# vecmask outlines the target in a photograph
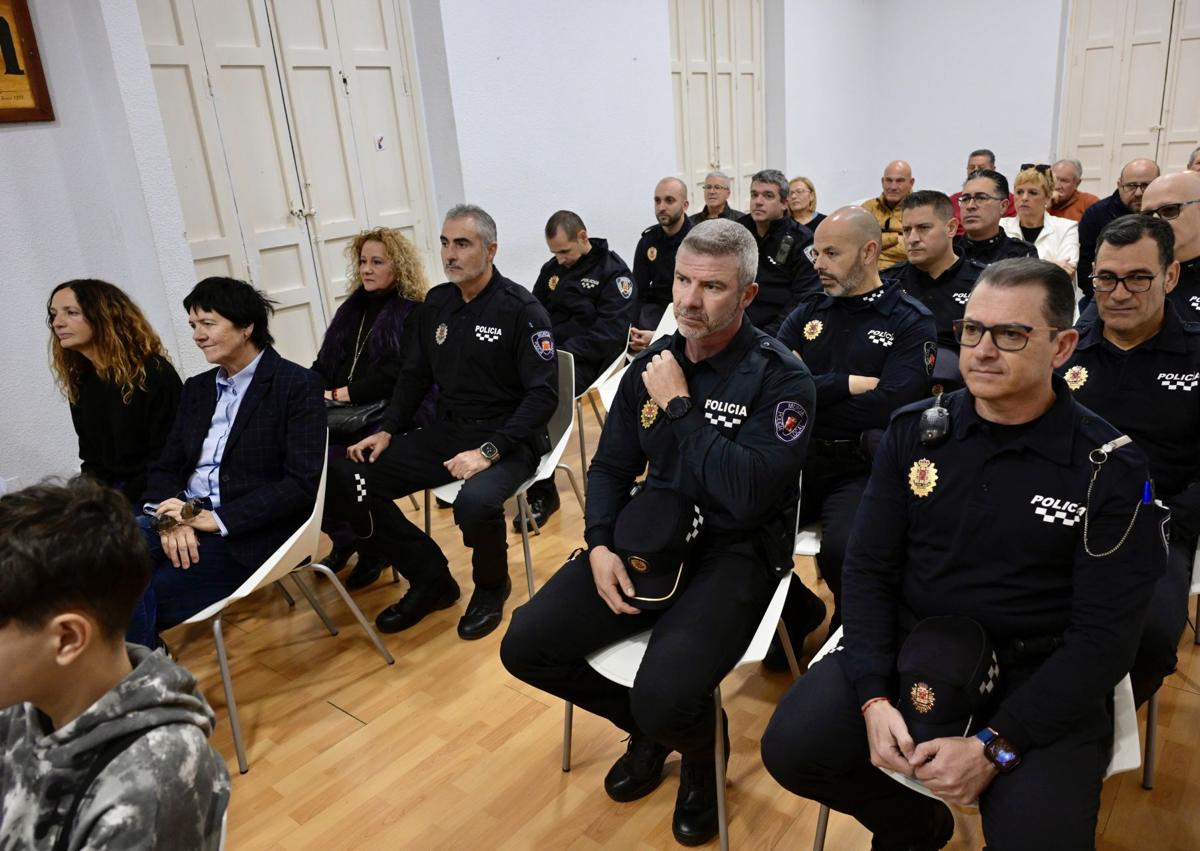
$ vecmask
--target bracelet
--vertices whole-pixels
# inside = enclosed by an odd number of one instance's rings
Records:
[[[881,696],[870,699],[864,703],[860,710],[865,717],[866,710],[872,705],[878,702],[882,701],[890,703],[889,698]]]

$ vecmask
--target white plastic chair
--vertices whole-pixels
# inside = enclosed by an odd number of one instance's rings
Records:
[[[820,552],[821,544],[821,527],[819,521],[801,527],[799,523],[800,513],[799,500],[796,515],[796,522],[793,555],[814,557]],[[803,474],[801,472],[799,487],[802,491]]]
[[[615,397],[620,381],[629,366],[616,368],[600,385],[597,389],[601,402],[606,411],[611,409],[612,402]],[[678,327],[672,306],[668,306],[652,336],[651,344],[662,337],[675,333]]]
[[[591,391],[598,391],[601,385],[616,372],[622,370],[628,356],[628,332],[627,334],[627,346],[616,359],[601,372],[588,388],[584,390],[575,398],[576,414],[576,423],[578,434],[579,454],[581,466],[581,473],[584,477],[583,493],[586,499],[586,478],[587,462],[583,406],[584,397],[588,399],[601,429],[604,424],[604,417]],[[567,464],[559,463],[556,468],[571,472]]]
[[[316,562],[320,533],[320,522],[324,504],[328,464],[328,451],[322,453],[325,459],[313,509],[308,519],[252,574],[229,596],[210,605],[183,622],[187,624],[199,623],[211,619],[221,677],[228,708],[240,773],[245,774],[248,768],[222,630],[223,615],[228,606],[269,584],[277,582],[290,575],[332,635],[337,635],[338,631],[308,587],[297,574],[305,570],[325,574],[389,666],[394,663],[394,659],[335,574],[326,566]]]
[[[547,427],[552,449],[542,456],[533,474],[518,487],[514,495],[517,497],[528,589],[531,598],[534,593],[534,585],[529,537],[529,529],[533,528],[535,534],[541,534],[532,518],[525,494],[531,485],[551,474],[558,464],[570,439],[573,419],[574,384],[573,357],[569,352],[559,350],[557,354],[558,372],[558,402]],[[464,483],[460,479],[442,486],[425,490],[426,530],[428,535],[431,504],[431,494],[442,501],[453,504]],[[572,470],[564,465],[580,506],[584,506],[584,499]]]
[[[1137,720],[1130,677],[1126,675],[1114,689],[1114,724],[1113,749],[1105,775],[1105,779],[1117,773],[1134,770],[1142,765],[1141,747],[1139,741]],[[937,799],[939,797],[918,780],[884,768],[879,769],[903,785],[925,796]],[[819,811],[813,851],[823,851],[830,809],[822,804]],[[843,635],[843,630],[840,626],[809,663],[810,668],[823,658],[835,651],[841,651],[840,643]],[[1148,760],[1150,742],[1147,746]],[[1156,706],[1156,695],[1152,702]]]
[[[632,686],[646,650],[651,632],[647,630],[601,649],[587,657],[588,664],[605,678],[627,687]],[[792,574],[790,570],[780,581],[757,629],[741,659],[735,664],[734,669],[763,661],[770,644],[772,635],[777,629],[785,646],[791,645],[781,616]],[[723,851],[729,848],[725,792],[725,761],[721,690],[719,683],[713,692],[715,711],[715,754],[720,846]],[[563,772],[570,772],[573,708],[571,703],[565,703],[562,767]],[[794,678],[800,676],[793,659],[789,658]]]
[[[1194,559],[1191,585],[1189,591],[1189,595],[1197,595],[1193,619],[1194,643],[1200,646],[1200,546],[1198,546]]]

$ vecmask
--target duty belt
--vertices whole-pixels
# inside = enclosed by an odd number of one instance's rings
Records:
[[[511,413],[502,414],[489,417],[470,417],[464,416],[452,411],[444,411],[441,416],[450,423],[460,424],[481,427],[492,427],[504,424],[511,417]]]
[[[1001,665],[1024,666],[1042,662],[1063,644],[1063,637],[1060,633],[1017,639],[996,647],[997,658]]]

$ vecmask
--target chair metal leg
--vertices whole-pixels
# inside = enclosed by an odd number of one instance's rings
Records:
[[[798,679],[801,675],[801,673],[792,643],[786,625],[781,617],[777,626],[778,635],[780,639],[788,665],[794,679]]]
[[[424,531],[427,536],[431,536],[431,517],[432,497],[430,489],[426,489],[424,493]],[[398,574],[396,578],[398,582]]]
[[[1146,720],[1146,738],[1143,762],[1143,776],[1142,785],[1145,790],[1153,790],[1156,759],[1157,720],[1158,710],[1158,694],[1154,693],[1148,702]]]
[[[605,416],[600,410],[596,401],[596,394],[589,393],[588,398],[596,418],[601,428],[603,428],[605,421]]]
[[[393,584],[399,583],[401,579],[401,576],[397,568],[393,565],[391,569],[393,576]]]
[[[420,506],[414,494],[409,494],[409,499],[411,503],[414,510],[419,510]]]
[[[576,478],[571,468],[565,464],[559,464],[556,469],[561,469],[565,471],[568,477],[569,481],[578,501],[582,511],[586,512],[586,495],[580,489]]]
[[[234,695],[222,630],[222,616],[218,615],[213,620],[212,626],[222,683],[225,695],[240,773],[244,774],[248,771],[248,767]]]
[[[573,725],[573,704],[567,701],[564,705],[564,725],[562,759],[562,771],[565,773],[570,771],[571,765],[571,756]]]
[[[1196,599],[1195,608],[1193,619],[1194,641],[1195,645],[1200,645],[1200,595],[1197,595]]]
[[[292,579],[297,586],[321,619],[331,635],[338,635],[338,630],[330,619],[318,600],[313,594],[306,584],[298,574],[293,574]]]
[[[724,743],[725,736],[720,685],[713,689],[713,698],[715,710],[715,729],[714,746],[716,777],[716,789],[719,827],[719,837],[721,851],[728,851],[729,845],[725,788],[726,784],[726,757]]]
[[[528,591],[531,600],[535,592],[529,537],[528,524],[533,522],[525,494],[518,494],[518,506],[521,530]]]
[[[821,805],[819,810],[813,847],[813,851],[824,851],[827,830],[830,811],[829,807],[825,805]]]
[[[337,577],[329,568],[322,564],[304,565],[300,570],[309,570],[320,573],[328,578],[339,595],[343,600],[388,665],[394,664],[395,660],[381,640],[374,627],[370,624]]]
[[[275,585],[281,593],[290,608],[294,608],[295,604],[295,600],[282,583],[281,581],[276,581]]]
[[[581,469],[586,470],[587,464],[586,447],[584,423],[582,412],[582,399],[576,399],[576,423],[578,438]],[[586,480],[584,486],[586,491]]]

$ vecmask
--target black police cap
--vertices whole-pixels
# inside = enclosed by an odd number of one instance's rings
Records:
[[[647,610],[663,609],[671,605],[686,584],[685,565],[687,554],[698,537],[703,525],[703,517],[698,508],[675,490],[649,487],[638,491],[617,517],[613,536],[614,550],[622,559],[634,588],[634,595],[626,597],[632,606]]]
[[[914,741],[918,743],[936,738],[971,735],[982,727],[986,720],[985,715],[995,698],[999,684],[1000,669],[990,640],[980,624],[969,618],[958,616],[943,616],[921,620],[909,634],[900,650],[897,663],[900,685],[898,708]]]

